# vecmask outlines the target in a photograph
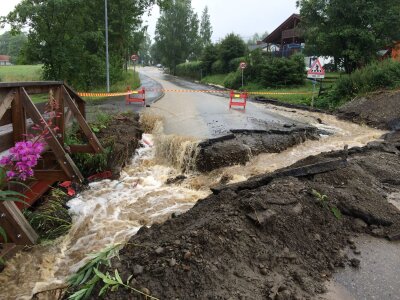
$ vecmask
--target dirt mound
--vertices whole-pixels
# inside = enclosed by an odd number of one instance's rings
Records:
[[[364,96],[359,97],[339,108],[338,112],[338,116],[343,119],[352,121],[358,123],[364,124],[381,129],[396,130],[400,130],[400,91],[386,92],[388,91],[383,91]]]
[[[240,164],[244,164],[250,160],[252,156],[262,153],[278,153],[288,148],[304,142],[308,139],[318,139],[317,128],[309,126],[297,126],[293,124],[289,124],[281,127],[273,128],[266,130],[232,130],[230,135],[204,141],[199,144],[200,149],[196,159],[196,169],[201,172],[208,172],[218,168]]]
[[[115,179],[118,177],[123,167],[128,163],[129,163],[139,145],[139,141],[141,140],[142,132],[139,122],[139,115],[135,113],[129,113],[125,114],[120,114],[114,115],[106,127],[101,129],[96,135],[100,142],[106,150],[106,155],[105,170],[111,170]],[[91,160],[96,164],[98,164],[98,160]],[[90,169],[92,166],[85,166],[86,169]]]
[[[133,274],[132,285],[160,299],[299,299],[308,298],[325,292],[325,282],[336,268],[348,265],[356,267],[360,264],[357,259],[348,259],[343,250],[348,247],[356,251],[352,237],[360,233],[367,233],[380,237],[398,237],[400,230],[400,211],[387,201],[387,196],[400,190],[400,164],[399,155],[400,143],[372,143],[366,147],[328,153],[308,158],[291,167],[238,184],[214,189],[214,194],[199,202],[189,211],[160,225],[154,225],[150,228],[143,227],[129,242],[120,253],[120,259],[114,259],[110,271],[118,270],[124,280]],[[105,299],[135,299],[139,296],[122,289],[107,295]],[[100,284],[92,295],[98,295]]]

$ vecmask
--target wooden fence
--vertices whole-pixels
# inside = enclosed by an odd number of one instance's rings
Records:
[[[45,193],[54,182],[68,180],[79,182],[83,181],[83,176],[71,158],[70,153],[99,153],[103,150],[97,138],[85,120],[85,101],[64,82],[20,82],[18,83],[0,83],[0,153],[14,146],[17,141],[27,140],[27,134],[31,132],[33,124],[41,124],[49,129],[46,148],[35,170],[35,179],[28,182],[30,188],[22,191],[17,187],[9,184],[7,188],[19,191],[28,195],[27,201],[32,204]],[[14,202],[8,202],[0,201],[0,226],[6,230],[9,244],[3,247],[3,251],[10,251],[16,245],[27,245],[34,244],[38,237]],[[65,138],[66,124],[70,124],[73,117],[75,119],[81,130],[87,140],[87,144],[79,145],[65,145]],[[37,94],[47,94],[53,104],[53,114],[58,114],[54,124],[60,129],[56,131],[48,124],[48,114],[46,103],[35,104],[30,97]]]

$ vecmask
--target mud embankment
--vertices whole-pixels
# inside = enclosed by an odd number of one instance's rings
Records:
[[[199,149],[196,160],[196,169],[201,172],[206,172],[223,167],[240,164],[244,164],[249,161],[252,157],[262,153],[277,153],[301,143],[308,139],[318,139],[317,128],[310,126],[298,126],[290,124],[266,130],[231,130],[231,134],[219,138],[211,139],[202,142],[198,144]]]
[[[381,129],[392,130],[400,130],[400,91],[381,91],[365,96],[361,96],[346,104],[339,108],[337,114],[339,118]]]

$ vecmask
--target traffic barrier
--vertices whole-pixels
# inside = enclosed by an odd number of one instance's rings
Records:
[[[247,101],[248,95],[249,94],[245,91],[246,92],[236,92],[232,90],[231,89],[230,95],[230,99],[229,108],[231,108],[233,106],[240,106],[244,108],[245,110]]]
[[[150,92],[171,93],[200,93],[221,94],[225,94],[230,93],[230,91],[220,90],[192,90],[170,89],[146,89],[146,93]],[[126,91],[128,92],[105,93],[99,93],[79,92],[78,95],[82,97],[108,97],[127,96],[138,91]],[[248,95],[312,95],[312,92],[273,92],[256,91],[252,92],[247,92]]]
[[[143,86],[141,90],[137,90],[131,91],[129,86],[127,90],[127,95],[125,96],[126,104],[127,105],[131,103],[142,103],[144,107],[145,105],[145,89]]]

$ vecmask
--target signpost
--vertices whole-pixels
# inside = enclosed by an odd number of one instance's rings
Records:
[[[135,70],[136,62],[139,58],[140,57],[136,54],[132,54],[131,57],[132,62],[133,60],[134,67],[134,76],[136,76],[135,74],[136,74]]]
[[[244,69],[248,67],[247,66],[246,62],[241,62],[239,66],[240,70],[241,68],[242,78],[242,88],[244,85]]]
[[[313,89],[312,98],[311,107],[314,107],[314,100],[315,86],[318,78],[322,80],[325,76],[325,71],[320,62],[318,58],[312,65],[308,72],[307,73],[307,78],[313,80]]]

